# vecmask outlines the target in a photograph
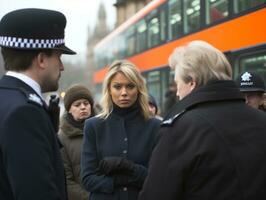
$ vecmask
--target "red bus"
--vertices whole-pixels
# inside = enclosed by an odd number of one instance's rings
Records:
[[[266,0],[160,0],[154,0],[141,10],[117,28],[97,44],[94,49],[96,72],[94,75],[94,82],[96,85],[96,99],[101,93],[101,84],[104,78],[108,65],[117,59],[127,59],[134,63],[138,67],[145,77],[149,91],[155,97],[163,112],[164,95],[169,85],[173,78],[173,74],[168,65],[168,58],[174,48],[178,46],[193,40],[203,40],[210,43],[225,53],[232,65],[235,77],[244,70],[256,71],[261,73],[266,82]]]

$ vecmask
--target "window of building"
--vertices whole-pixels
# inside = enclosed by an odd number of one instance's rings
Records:
[[[207,0],[206,3],[206,20],[207,24],[209,24],[220,20],[228,16],[229,10],[228,6],[229,4],[228,0]]]
[[[182,30],[182,22],[181,1],[177,0],[170,0],[168,3],[169,10],[169,14],[168,27],[169,27],[168,34],[169,40],[171,40],[181,35],[183,31]]]
[[[264,0],[234,0],[234,13],[238,13],[249,9],[252,8],[259,6],[265,3],[266,3],[266,1]]]
[[[184,31],[185,33],[189,33],[194,31],[200,28],[200,0],[184,0]]]

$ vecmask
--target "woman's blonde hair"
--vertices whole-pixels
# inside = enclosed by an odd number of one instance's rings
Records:
[[[232,80],[232,69],[230,64],[223,53],[208,43],[204,41],[192,41],[185,46],[177,47],[174,51],[169,58],[169,64],[171,68],[175,69],[175,76],[179,76],[186,83],[187,83],[193,80],[196,82],[196,88],[205,85],[208,81],[213,80]]]
[[[141,74],[138,70],[134,64],[126,60],[120,60],[113,62],[108,69],[108,71],[103,82],[102,96],[101,103],[102,107],[102,111],[98,116],[102,118],[106,118],[109,116],[113,109],[113,102],[110,93],[110,84],[113,78],[117,73],[121,73],[131,82],[137,87],[138,92],[138,96],[137,100],[139,104],[141,111],[142,114],[145,119],[147,119],[150,117],[148,105],[148,95],[145,81]]]

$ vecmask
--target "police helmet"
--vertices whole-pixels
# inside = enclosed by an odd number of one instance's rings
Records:
[[[237,84],[241,92],[265,92],[265,85],[263,80],[261,76],[253,72],[249,72],[247,71],[239,75],[236,81]]]

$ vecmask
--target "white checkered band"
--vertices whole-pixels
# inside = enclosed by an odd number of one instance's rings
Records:
[[[49,48],[53,48],[58,45],[64,44],[64,39],[36,39],[18,38],[14,37],[0,36],[0,46],[13,48],[34,49]]]

